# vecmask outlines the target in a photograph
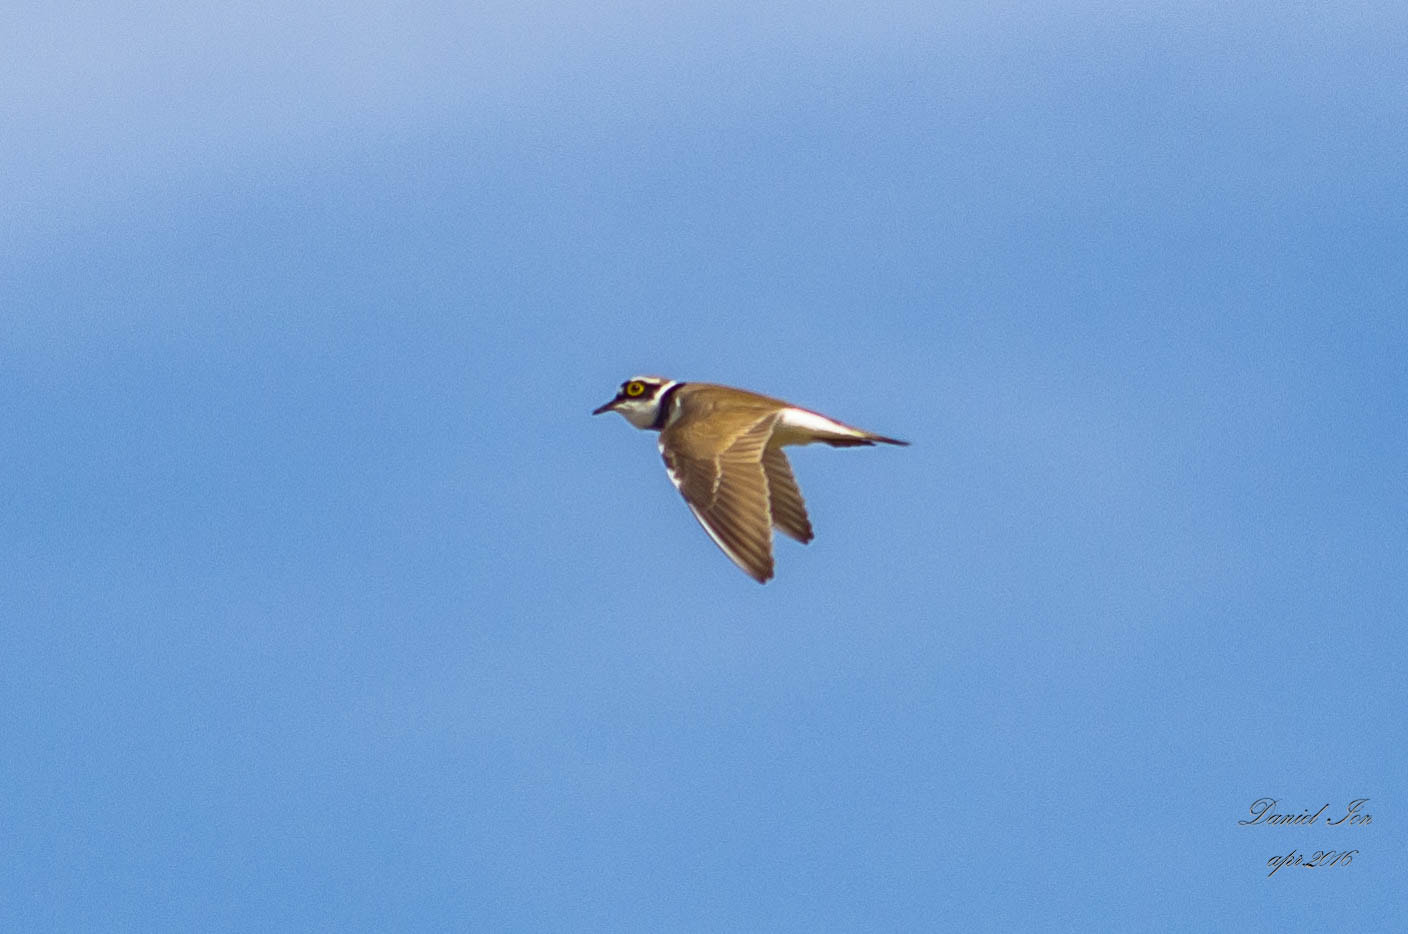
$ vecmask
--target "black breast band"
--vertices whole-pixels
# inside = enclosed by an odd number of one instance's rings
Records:
[[[659,431],[665,427],[668,417],[669,409],[674,393],[686,384],[682,382],[677,382],[666,389],[660,398],[656,418],[649,428]]]

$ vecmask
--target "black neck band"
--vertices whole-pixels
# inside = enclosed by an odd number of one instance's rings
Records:
[[[664,391],[659,400],[656,417],[650,428],[657,431],[663,430],[668,419],[669,408],[674,393],[683,386],[685,382],[676,382]]]

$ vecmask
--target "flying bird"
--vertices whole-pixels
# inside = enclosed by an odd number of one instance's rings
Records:
[[[651,376],[636,376],[622,383],[615,397],[593,411],[593,415],[615,410],[638,429],[659,431],[659,446],[669,477],[692,512],[717,546],[742,570],[762,584],[773,576],[772,528],[804,544],[814,537],[802,496],[782,447],[819,442],[838,447],[909,444],[903,441],[855,428],[826,416],[765,395],[721,385],[672,380]]]

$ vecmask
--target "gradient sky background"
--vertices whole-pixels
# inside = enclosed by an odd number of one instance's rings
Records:
[[[1408,857],[1408,6],[1382,3],[513,3],[10,4],[0,16],[0,309],[3,313],[0,639],[0,926],[8,930],[661,930],[1380,929],[1401,911]],[[650,435],[588,412],[637,371],[744,385],[913,442],[909,449],[799,449],[792,458],[819,535],[809,547],[778,541],[778,578],[760,588],[715,550],[669,484]],[[1238,827],[1263,795],[1293,814],[1369,797],[1370,826]],[[1266,873],[1272,855],[1357,848],[1352,865]]]

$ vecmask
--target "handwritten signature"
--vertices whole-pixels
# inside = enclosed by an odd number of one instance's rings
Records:
[[[1373,816],[1364,808],[1370,798],[1357,798],[1350,801],[1342,812],[1335,811],[1325,816],[1330,806],[1328,802],[1312,813],[1308,807],[1297,813],[1277,809],[1280,803],[1277,798],[1263,797],[1255,800],[1249,808],[1250,817],[1238,821],[1238,826],[1284,827],[1331,826],[1361,827],[1373,823]],[[1268,878],[1286,866],[1314,868],[1350,865],[1361,850],[1315,850],[1308,854],[1293,848],[1288,854],[1272,856],[1266,863],[1270,870]]]
[[[1240,826],[1266,825],[1313,825],[1329,807],[1328,802],[1312,815],[1307,808],[1299,814],[1277,813],[1273,810],[1279,803],[1277,799],[1265,797],[1256,800],[1249,808],[1252,818],[1237,821]],[[1362,810],[1370,798],[1360,798],[1350,801],[1344,814],[1336,819],[1333,814],[1324,821],[1324,825],[1335,826],[1347,824],[1351,826],[1365,825],[1372,822],[1372,816]]]

